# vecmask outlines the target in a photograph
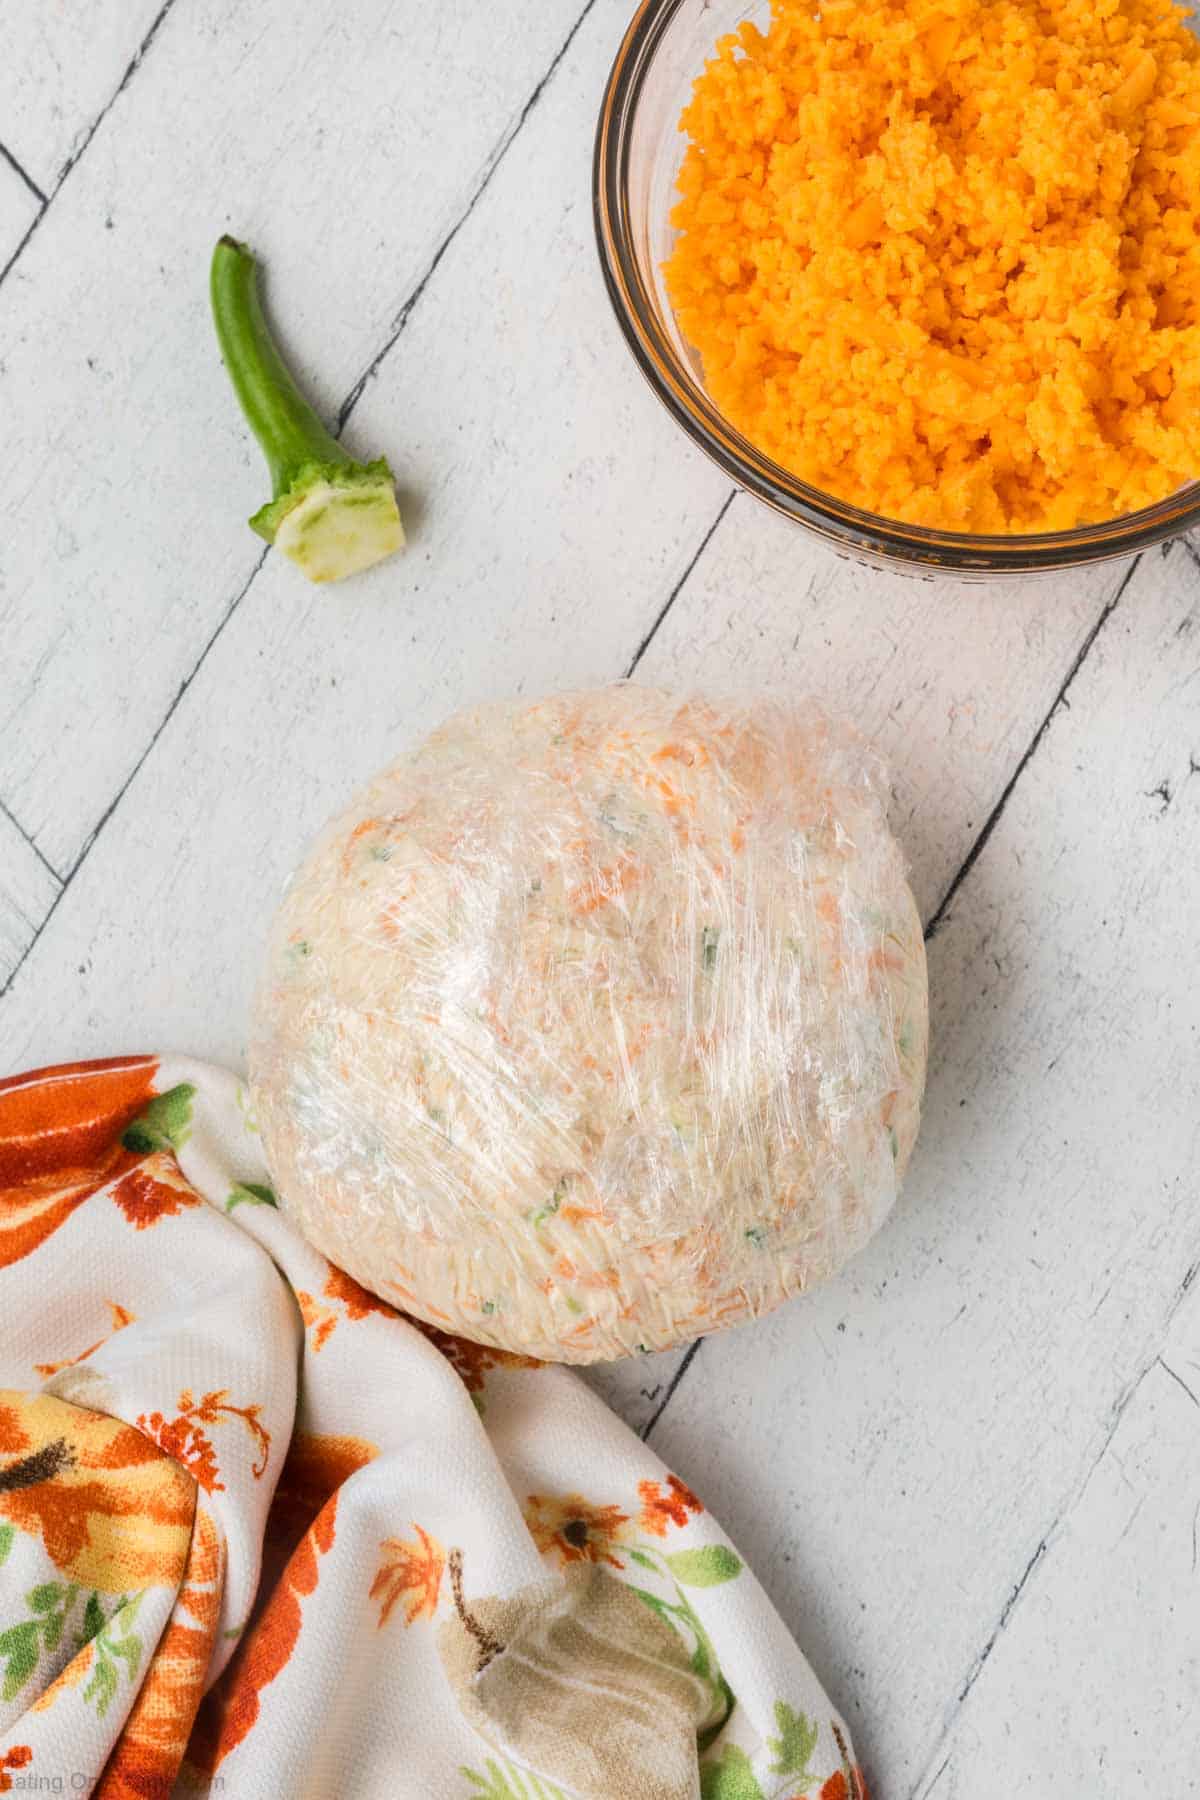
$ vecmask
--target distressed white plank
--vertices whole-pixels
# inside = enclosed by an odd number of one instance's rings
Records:
[[[269,862],[258,888],[273,893],[300,840],[352,781],[393,750],[403,720],[406,736],[472,694],[615,674],[623,668],[719,504],[722,486],[651,408],[615,337],[592,271],[586,207],[586,150],[573,125],[590,84],[601,77],[620,18],[615,11],[581,41],[573,91],[569,58],[559,95],[547,95],[545,126],[536,120],[435,279],[382,382],[404,394],[413,469],[454,464],[443,507],[430,515],[430,622],[405,650],[404,705],[393,700],[396,674],[376,626],[356,645],[342,642],[362,603],[330,615],[331,596],[309,608],[300,639],[291,630],[291,612],[308,600],[283,583],[271,601],[289,609],[284,639],[257,637],[256,653],[270,673],[268,692],[248,692],[241,624],[214,658],[212,682],[229,681],[229,719],[216,726],[216,754],[187,804],[200,815],[212,805],[202,787],[219,785],[218,763],[241,742],[265,771],[275,768],[281,723],[304,713],[316,762],[309,775],[307,824],[283,845],[263,793],[239,791],[225,796],[242,815],[221,833]],[[207,885],[201,879],[195,911],[195,949],[202,966],[186,987],[207,1002],[214,1051],[239,1055],[252,958],[241,905],[229,914],[229,942],[214,948]],[[738,559],[765,534],[751,584],[784,616],[801,562],[813,581],[861,592],[861,572],[836,561],[744,501],[728,521]],[[574,595],[542,567],[546,527],[567,535],[554,519],[555,493],[580,482],[584,497],[568,523],[572,535],[583,533],[595,589],[578,577]],[[110,957],[83,950],[85,1000],[97,976],[110,995],[89,1009],[105,1044],[124,1006],[134,1029],[147,1029],[145,957],[135,991],[123,982]],[[597,1383],[639,1426],[651,1417],[679,1360],[673,1357],[606,1371]],[[1033,629],[1028,647],[1052,674],[1116,577],[1095,575],[1058,608],[1063,632],[1048,647]],[[489,609],[463,644],[460,595],[487,589],[521,597],[508,657],[482,648],[501,634],[501,612]],[[185,913],[174,878],[163,892],[172,927],[161,986],[163,1030],[177,1029],[178,925]],[[578,465],[577,421],[594,391],[617,397],[617,408],[590,421],[592,455]],[[129,860],[149,869],[160,831],[151,811]],[[1001,781],[1025,742],[1018,734],[994,747]],[[334,667],[347,648],[353,653],[329,691],[313,679],[314,662]],[[461,418],[446,415],[445,392],[476,396]],[[495,519],[508,516],[517,539],[497,552]],[[501,255],[480,272],[477,247],[500,237]],[[561,252],[549,270],[529,253],[540,242]],[[210,965],[234,975],[228,995],[214,991]],[[589,345],[602,345],[604,378],[595,383]],[[495,399],[499,369],[522,386]],[[494,321],[480,311],[480,295],[502,299]],[[678,675],[719,674],[708,657]],[[355,709],[355,743],[345,743],[346,707]],[[537,181],[536,169],[558,168],[561,185]],[[381,589],[404,579],[394,568],[374,578]],[[931,593],[917,584],[890,583],[907,597]],[[615,589],[597,619],[591,594]],[[627,466],[623,445],[639,441],[638,463]],[[468,354],[447,357],[446,339],[461,340]],[[977,597],[938,589],[943,605]],[[369,403],[386,419],[387,394],[372,394]],[[546,345],[561,345],[566,366],[547,358]],[[545,421],[536,439],[523,432],[526,419]],[[438,675],[427,696],[418,692],[429,667]],[[107,929],[115,942],[127,927],[114,918]],[[874,645],[876,676],[883,665],[881,640]],[[598,464],[607,470],[603,490],[594,481]],[[104,915],[88,928],[101,941]],[[163,766],[163,789],[178,787]]]
[[[1126,571],[1122,563],[1032,581],[977,585],[918,581],[837,559],[742,494],[711,542],[639,666],[639,679],[816,695],[833,710],[855,720],[886,757],[894,782],[892,821],[910,859],[913,886],[923,918],[932,916],[1050,707],[1075,656]]]
[[[68,0],[41,0],[4,9],[4,55],[0,60],[0,136],[44,192],[50,192],[103,108],[109,103],[162,6],[164,0],[89,0],[85,7]]]
[[[1005,1795],[1040,1800],[1048,1794],[1119,1796],[1158,1792],[1184,1795],[1195,1788],[1196,1698],[1200,1688],[1200,1291],[1193,1285],[1158,1359],[1140,1383],[1078,1503],[1055,1528],[959,1716],[950,1741],[922,1794],[932,1800],[978,1800],[981,1769],[1004,1769]]]
[[[362,400],[361,436],[381,443],[391,422],[402,483],[413,493],[411,550],[352,584],[315,591],[282,559],[270,557],[76,876],[43,939],[4,1003],[14,1044],[26,1062],[133,1040],[240,1061],[259,942],[283,880],[316,827],[376,767],[468,699],[619,675],[694,553],[724,493],[722,479],[681,444],[617,342],[594,263],[587,184],[590,147],[577,122],[608,62],[624,16],[623,0],[598,4],[485,195],[443,258],[403,334]],[[70,980],[74,1014],[55,1017],[37,991],[83,963],[88,973]]]
[[[503,167],[440,266],[356,420],[364,441],[386,442],[387,422],[403,419],[402,479],[422,501],[408,558],[343,591],[313,596],[288,570],[268,565],[164,732],[5,1003],[21,1062],[145,1041],[239,1059],[259,938],[281,881],[313,828],[375,764],[470,697],[616,676],[627,664],[715,517],[725,491],[721,478],[688,450],[635,375],[609,317],[594,266],[587,198],[589,144],[578,131],[624,23],[624,8],[612,0],[589,19]],[[731,632],[710,588],[678,602],[701,644],[690,659],[678,626],[640,670],[649,678],[721,679],[728,654],[747,658],[766,617],[788,630],[798,568],[823,591],[839,647],[818,685],[835,689],[838,660],[888,696],[882,717],[903,706],[912,665],[867,628],[871,599],[862,572],[829,556],[745,501],[727,519],[738,592],[749,597]],[[995,629],[980,667],[989,673],[997,644],[1004,646],[1003,695],[1033,694],[1027,710],[980,735],[974,755],[993,760],[986,794],[1000,790],[1026,743],[1040,696],[1045,704],[1116,576],[1111,570],[1043,596],[1057,626],[1044,634],[1024,596],[879,580],[897,630],[908,629],[904,607],[939,604],[919,625],[959,607],[1021,620],[1020,631]],[[679,1358],[626,1365],[597,1379],[639,1425],[652,1417]],[[82,969],[69,984],[76,1009],[57,1014],[34,999],[60,968]],[[931,701],[923,745],[931,784],[941,777],[937,709]],[[943,697],[957,644],[941,629],[932,631]],[[931,881],[968,845],[976,822],[968,811]],[[830,699],[859,709],[862,692],[845,680]],[[722,563],[719,535],[692,580]]]
[[[60,883],[5,814],[0,810],[0,989],[4,984],[26,951],[60,891]],[[6,1020],[0,1008],[0,1045],[4,1045]],[[0,1050],[0,1065],[7,1060]],[[10,1072],[0,1066],[0,1074]]]
[[[1,1006],[13,1067],[136,1040],[241,1061],[250,991],[262,933],[283,879],[317,824],[376,766],[467,699],[620,675],[700,544],[725,492],[723,480],[682,442],[637,375],[616,334],[595,268],[587,193],[590,141],[578,129],[626,23],[621,0],[608,0],[589,20],[475,212],[449,250],[379,377],[369,384],[357,423],[364,442],[397,442],[395,465],[411,495],[409,555],[345,589],[314,594],[288,567],[268,563],[78,874],[50,928]],[[638,1427],[653,1415],[679,1356],[632,1363],[608,1379],[608,1392]],[[64,996],[58,1009],[45,1003],[46,984]]]
[[[28,186],[4,158],[0,155],[0,270],[4,267],[17,249],[39,211],[39,202]]]
[[[879,1239],[838,1281],[760,1324],[705,1344],[653,1436],[661,1453],[689,1471],[766,1581],[854,1725],[874,1791],[901,1800],[936,1770],[945,1722],[1040,1540],[1098,1453],[1128,1382],[1155,1354],[1183,1275],[1200,1254],[1193,1176],[1200,1150],[1200,949],[1195,928],[1200,825],[1200,690],[1200,578],[1185,550],[1147,559],[1099,637],[930,948],[934,1050],[924,1129],[903,1202]],[[1183,1766],[1160,1774],[1165,1791],[1186,1792]],[[1045,1769],[1043,1793],[1080,1791]]]
[[[569,30],[583,0],[513,0],[485,9],[462,0],[429,9],[416,0],[240,5],[234,0],[192,0],[171,10],[138,72],[108,114],[1,291],[0,449],[0,617],[6,653],[0,696],[0,796],[57,867],[68,868],[137,759],[258,556],[244,519],[267,493],[261,460],[240,423],[214,348],[207,310],[207,266],[215,236],[230,227],[254,241],[269,262],[271,295],[284,333],[320,371],[310,385],[331,412],[387,336],[402,305],[466,205]],[[356,442],[405,460],[411,440],[406,394]],[[414,468],[422,486],[443,471]]]

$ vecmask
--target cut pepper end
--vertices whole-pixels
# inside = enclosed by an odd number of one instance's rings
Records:
[[[334,582],[373,566],[404,547],[405,537],[391,472],[385,458],[368,464],[335,467],[309,466],[301,470],[286,493],[264,507],[250,519],[251,527],[292,561],[315,583]]]
[[[253,530],[288,556],[314,583],[338,580],[374,565],[403,547],[405,540],[391,471],[385,458],[364,465],[353,460],[325,427],[298,388],[267,328],[257,294],[257,267],[249,248],[227,234],[220,239],[214,253],[211,282],[214,319],[221,351],[245,417],[267,457],[274,497],[249,520]]]

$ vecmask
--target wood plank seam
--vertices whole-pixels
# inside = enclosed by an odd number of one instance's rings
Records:
[[[56,912],[70,884],[70,876],[62,884],[21,955],[17,961],[0,991],[0,1001],[7,995],[23,966]]]
[[[57,884],[63,885],[63,878],[53,866],[39,847],[0,797],[0,812],[29,848]]]
[[[704,1339],[698,1338],[689,1346],[679,1366],[670,1380],[660,1403],[640,1434],[643,1440],[647,1441],[668,1405],[700,1348]]]
[[[910,1791],[909,1800],[928,1800],[950,1759],[948,1751],[958,1719],[967,1699],[1035,1573],[1060,1530],[1078,1506],[1113,1441],[1123,1417],[1148,1375],[1159,1363],[1180,1385],[1198,1407],[1200,1401],[1165,1362],[1156,1348],[1127,1383],[1112,1408],[1100,1447],[1059,1507],[1000,1612],[997,1624],[974,1659],[952,1706],[925,1769],[940,1757],[942,1761],[931,1780],[924,1770]],[[1196,1256],[1184,1276],[1156,1333],[1158,1343],[1166,1343],[1174,1320],[1200,1268],[1200,1256]]]
[[[338,411],[335,435],[340,437],[369,380],[374,376],[402,334],[410,316],[446,253],[474,210],[541,97],[595,4],[595,0],[587,0],[563,42],[522,108],[515,122],[501,137],[486,163],[481,177],[465,208],[438,248],[422,276],[397,315],[393,332],[353,385]]]
[[[705,532],[697,548],[638,647],[625,672],[626,680],[632,677],[659,630],[717,532],[739,491],[736,487],[729,492],[713,520]]]
[[[48,204],[47,197],[40,187],[36,184],[25,169],[4,143],[0,140],[0,156],[11,168],[43,208]]]
[[[1067,700],[1068,692],[1105,626],[1116,610],[1141,560],[1139,556],[1131,562],[1085,638],[1054,698],[999,798],[970,848],[924,932],[925,943],[929,943],[946,919],[949,907],[992,835],[1021,777],[1043,740],[1054,717]],[[640,1435],[648,1441],[704,1342],[701,1338],[693,1343],[672,1378],[661,1402]],[[701,557],[699,551],[687,571],[689,575]]]
[[[1156,1359],[1157,1363],[1172,1380],[1182,1389],[1194,1406],[1200,1409],[1200,1398],[1178,1372],[1172,1367],[1159,1355]]]
[[[10,155],[5,156],[41,200],[41,207],[8,260],[0,270],[1,287],[31,240],[68,177],[87,150],[100,127],[134,76],[152,45],[163,23],[175,4],[175,0],[165,0],[126,68],[118,85],[86,131],[77,148],[68,156],[49,195],[43,195]]]
[[[65,877],[57,877],[63,885],[0,991],[0,1001],[7,994],[57,909],[61,901],[108,821],[116,810],[128,789],[146,762],[226,625],[265,563],[269,546],[262,551],[246,581],[226,609],[191,669],[181,684],[143,751],[89,835]],[[5,806],[5,813],[38,854],[37,847]]]
[[[515,123],[506,129],[487,160],[482,175],[460,215],[442,241],[400,311],[394,331],[351,388],[338,411],[336,433],[340,436],[367,384],[401,336],[411,314],[450,245],[478,203],[531,114],[596,1],[588,0],[520,111]],[[0,1001],[9,992],[99,836],[148,759],[206,659],[263,568],[268,554],[264,549],[245,582],[224,611],[137,760],[93,828],[65,876],[54,875],[63,884],[0,991]],[[91,129],[80,150],[67,165],[50,199],[89,144],[100,122],[135,71],[175,0],[166,0],[112,99]],[[43,861],[40,850],[14,817],[11,821]],[[709,538],[733,497],[732,493],[710,531]],[[28,232],[12,261],[29,237]]]
[[[1130,563],[1112,597],[1105,605],[1083,643],[1064,679],[1053,702],[984,825],[934,913],[925,932],[926,944],[932,940],[947,918],[950,906],[983,851],[1006,807],[1025,769],[1038,749],[1053,719],[1061,706],[1068,703],[1066,697],[1097,639],[1118,606],[1142,560],[1140,555]]]

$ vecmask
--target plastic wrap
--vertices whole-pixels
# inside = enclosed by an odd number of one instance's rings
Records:
[[[282,1204],[313,1242],[372,1291],[428,1321],[497,1347],[574,1363],[663,1348],[763,1312],[832,1272],[872,1234],[890,1209],[917,1130],[927,1046],[927,988],[921,927],[885,817],[882,772],[854,734],[812,707],[722,703],[622,685],[542,701],[487,706],[459,715],[379,776],[321,836],[289,888],[272,933],[250,1053],[254,1104]]]

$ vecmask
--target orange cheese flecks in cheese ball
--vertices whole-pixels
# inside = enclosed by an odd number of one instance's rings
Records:
[[[858,741],[816,712],[767,703],[732,707],[622,686],[463,713],[380,776],[318,842],[288,892],[273,933],[251,1055],[254,1103],[283,1210],[334,1261],[387,1300],[440,1326],[502,1349],[576,1363],[669,1346],[765,1311],[836,1269],[887,1216],[916,1135],[926,1056],[927,1000],[922,931],[883,812],[884,786]]]

